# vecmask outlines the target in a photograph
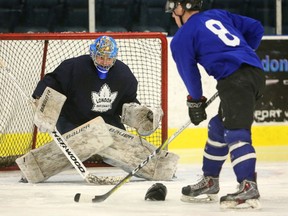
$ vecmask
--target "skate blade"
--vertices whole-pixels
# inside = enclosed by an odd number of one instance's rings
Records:
[[[235,201],[224,201],[220,203],[220,207],[223,209],[261,209],[261,205],[259,200],[257,199],[250,199],[248,200],[247,200],[243,203],[239,203]]]
[[[189,196],[183,195],[182,196],[180,200],[184,202],[195,203],[210,203],[217,202],[218,200],[218,195],[216,194],[202,194],[204,195],[200,195],[196,197]]]

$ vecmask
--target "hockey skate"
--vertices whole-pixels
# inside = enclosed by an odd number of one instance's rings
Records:
[[[220,202],[220,204],[221,208],[230,209],[243,209],[250,208],[259,209],[261,208],[259,200],[260,196],[259,192],[257,188],[257,183],[253,181],[244,180],[240,185],[238,191],[232,194],[228,194],[225,196],[221,197]]]
[[[182,194],[181,201],[186,202],[216,202],[218,199],[217,193],[219,192],[219,180],[218,176],[217,178],[209,176],[203,176],[201,180],[197,183],[193,185],[189,185],[187,186],[182,188]]]

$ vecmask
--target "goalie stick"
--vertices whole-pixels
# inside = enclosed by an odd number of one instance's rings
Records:
[[[73,166],[85,181],[92,184],[102,185],[113,184],[117,184],[120,180],[121,182],[121,177],[119,176],[96,176],[90,173],[89,172],[81,161],[68,144],[67,142],[62,136],[56,128],[54,128],[54,131],[48,133],[53,139],[57,145]],[[8,75],[15,85],[19,91],[27,100],[32,106],[36,106],[35,105],[32,99],[28,97],[22,89],[20,85],[19,85],[14,77],[7,68],[5,68],[7,72]],[[3,65],[1,61],[0,64],[1,62],[0,68],[3,68]]]
[[[95,195],[92,199],[91,196],[86,194],[76,193],[74,197],[74,201],[77,202],[91,202],[95,203],[102,202],[105,200],[118,189],[132,178],[137,172],[147,164],[150,160],[170,143],[191,124],[191,120],[189,119],[185,124],[172,135],[163,143],[150,155],[141,163],[125,177],[106,193],[102,195]],[[218,96],[218,92],[217,92],[206,102],[206,107],[210,105]]]

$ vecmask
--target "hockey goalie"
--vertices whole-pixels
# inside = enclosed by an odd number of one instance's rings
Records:
[[[121,119],[121,123],[134,127],[141,136],[134,135],[120,128],[108,124],[99,116],[67,132],[62,135],[72,149],[82,162],[96,154],[101,156],[104,162],[113,166],[118,167],[127,172],[131,172],[157,148],[141,137],[151,134],[156,130],[163,115],[162,109],[156,108],[149,108],[145,106],[133,103],[127,103],[123,105]],[[71,163],[61,151],[54,141],[52,141],[39,148],[32,150],[15,161],[21,170],[25,179],[31,183],[40,183],[57,174],[72,167]],[[66,97],[51,88],[47,87],[37,103],[34,119],[35,125],[43,132],[53,131],[58,122],[62,107],[65,103]],[[143,178],[147,180],[171,180],[175,174],[179,157],[176,154],[163,150],[153,158],[142,168],[136,173],[137,177]]]

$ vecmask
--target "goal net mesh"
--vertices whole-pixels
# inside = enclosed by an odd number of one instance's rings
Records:
[[[89,54],[89,45],[98,37],[102,35],[98,33],[61,33],[51,34],[1,34],[0,37],[0,140],[0,168],[15,167],[15,160],[32,149],[37,148],[52,140],[48,133],[40,133],[35,127],[33,123],[34,112],[29,102],[31,95],[40,79],[47,73],[52,72],[63,60],[85,54]],[[138,99],[142,104],[154,106],[161,106],[164,112],[164,116],[159,128],[151,135],[145,139],[156,146],[158,146],[167,139],[167,43],[165,35],[158,33],[111,33],[106,35],[114,37],[119,47],[118,59],[122,61],[128,65],[138,80],[139,84],[138,89]],[[102,163],[101,159],[96,155],[84,163]],[[127,128],[130,132],[135,133],[132,128]]]

